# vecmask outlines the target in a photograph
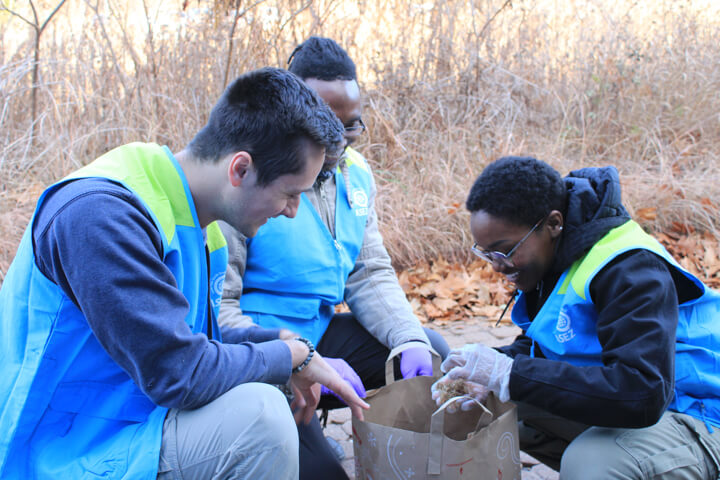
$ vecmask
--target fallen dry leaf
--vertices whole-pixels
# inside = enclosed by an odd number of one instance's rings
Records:
[[[432,303],[442,312],[449,312],[459,305],[457,302],[453,300],[448,298],[437,297],[432,299]]]
[[[442,258],[432,263],[421,263],[397,274],[414,312],[423,323],[431,322],[437,325],[442,325],[472,321],[496,322],[506,304],[511,300],[512,286],[486,262],[478,260],[468,264],[450,263]],[[720,256],[717,238],[709,234],[702,235],[682,233],[686,226],[677,223],[672,230],[654,235],[682,266],[697,276],[707,285],[712,288],[720,288]],[[511,308],[502,320],[502,324],[510,324]]]
[[[652,221],[656,220],[657,216],[657,207],[648,207],[646,208],[641,208],[636,211],[634,217],[639,220],[646,221]]]

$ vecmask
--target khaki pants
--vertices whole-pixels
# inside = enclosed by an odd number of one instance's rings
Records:
[[[654,426],[636,429],[589,427],[566,420],[525,404],[519,403],[520,437],[521,449],[560,472],[560,480],[655,479],[692,480],[716,480],[720,471],[720,429],[714,427],[711,434],[704,423],[690,416],[667,411]]]
[[[259,383],[250,383],[237,386],[203,407],[193,410],[170,409],[164,424],[158,474],[158,480],[227,479],[254,479],[281,480],[298,478],[298,439],[297,430],[285,396],[275,386]]]

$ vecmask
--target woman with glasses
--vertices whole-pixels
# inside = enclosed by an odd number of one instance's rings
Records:
[[[514,284],[519,292],[512,313],[512,321],[524,331],[512,344],[495,350],[476,343],[451,352],[441,366],[446,375],[438,382],[464,378],[477,400],[484,400],[490,390],[502,400],[518,402],[521,448],[558,471],[563,479],[717,479],[720,452],[720,297],[677,263],[664,248],[631,219],[621,202],[619,177],[614,167],[580,169],[563,178],[549,165],[533,158],[505,157],[489,165],[476,180],[465,203],[471,214],[470,226],[475,243],[471,250]],[[472,408],[473,402],[463,402],[460,408]]]

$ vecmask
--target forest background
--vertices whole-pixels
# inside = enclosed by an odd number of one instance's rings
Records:
[[[228,82],[243,72],[268,65],[284,67],[292,48],[310,35],[332,36],[355,60],[364,97],[364,120],[369,129],[357,147],[370,160],[379,188],[377,203],[381,231],[402,283],[419,317],[441,323],[471,315],[495,316],[507,300],[507,285],[485,265],[472,261],[465,197],[473,180],[487,163],[503,155],[530,155],[545,160],[564,174],[581,167],[615,165],[621,174],[624,201],[634,218],[664,243],[681,263],[714,287],[720,287],[719,229],[720,79],[720,1],[707,0],[429,0],[55,0],[0,0],[0,284],[6,273],[39,194],[48,185],[114,147],[132,141],[153,141],[179,151],[205,122],[210,109]]]

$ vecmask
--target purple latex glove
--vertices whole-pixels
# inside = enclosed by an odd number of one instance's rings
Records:
[[[324,360],[347,382],[351,385],[359,397],[365,398],[366,394],[366,391],[360,378],[350,365],[344,360],[340,358],[331,358],[323,357]],[[342,401],[340,397],[324,385],[321,385],[321,394],[331,394]]]
[[[400,369],[404,379],[420,376],[433,376],[432,360],[430,352],[426,347],[419,346],[410,348],[402,352],[400,363]]]

